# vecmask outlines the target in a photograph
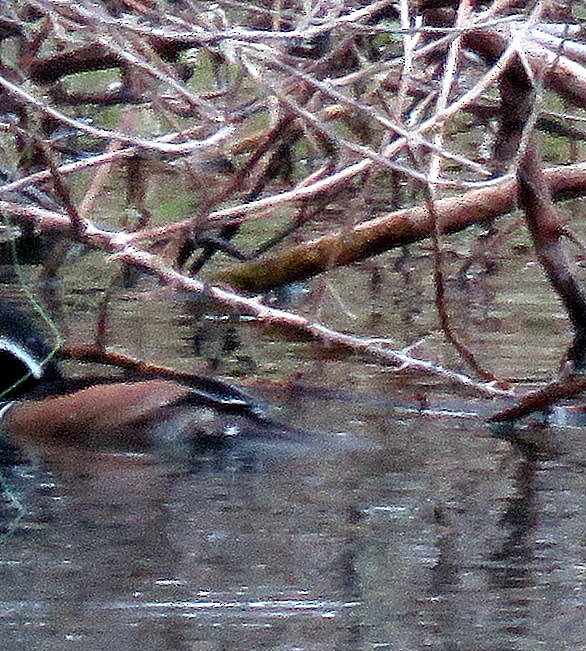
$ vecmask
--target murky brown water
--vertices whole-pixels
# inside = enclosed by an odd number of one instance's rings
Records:
[[[116,302],[110,343],[115,349],[132,329],[135,354],[182,368],[215,359],[221,373],[238,381],[249,372],[248,387],[274,400],[278,419],[331,436],[332,443],[305,451],[248,449],[245,454],[215,453],[191,459],[28,450],[24,462],[3,466],[2,524],[9,532],[0,540],[0,649],[16,650],[145,651],[247,649],[361,650],[374,649],[526,650],[583,648],[586,562],[586,483],[583,432],[577,428],[523,429],[524,442],[512,443],[492,434],[481,418],[461,414],[423,415],[396,407],[424,390],[432,401],[455,401],[419,379],[407,379],[366,360],[328,357],[317,346],[260,337],[255,324],[215,316],[187,301],[141,301],[128,294]],[[510,287],[497,287],[490,278],[475,278],[454,294],[481,341],[481,352],[501,374],[540,378],[556,366],[567,329],[538,273],[530,277],[522,261]],[[368,311],[347,291],[340,296],[357,311],[356,330],[381,334],[393,331],[426,332],[434,322],[416,276],[405,286],[389,271],[384,294],[376,298],[377,326],[369,326]],[[73,339],[88,340],[96,296],[87,282],[83,288],[67,287],[65,306]],[[365,297],[363,281],[350,273],[336,281]],[[492,407],[459,398],[456,411],[487,411]],[[278,382],[294,375],[303,390],[284,390]],[[346,446],[337,432],[348,432],[361,444]],[[417,311],[409,292],[419,295]],[[432,340],[422,350],[438,348]]]

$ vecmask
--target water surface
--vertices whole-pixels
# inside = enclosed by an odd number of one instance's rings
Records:
[[[210,368],[274,403],[274,417],[329,440],[301,454],[287,449],[214,452],[189,458],[160,455],[128,455],[30,448],[3,466],[2,539],[0,543],[0,644],[3,649],[156,651],[206,649],[408,650],[431,649],[520,650],[582,648],[585,634],[586,506],[582,429],[525,426],[510,441],[488,429],[483,419],[495,406],[452,392],[430,380],[397,373],[366,360],[325,353],[317,345],[260,335],[256,325],[183,298],[143,300],[131,292],[117,299],[112,314],[109,346],[137,355],[182,369]],[[497,288],[486,278],[470,281],[457,295],[478,331],[482,352],[502,374],[539,380],[551,371],[563,346],[567,323],[538,308],[552,298],[538,277],[522,295],[518,286]],[[426,332],[434,320],[430,310],[407,299],[411,285],[388,284],[374,327],[358,304],[356,330]],[[83,341],[91,337],[97,292],[85,286],[66,294],[64,309],[71,339]],[[424,393],[430,405],[448,406],[448,413],[417,412],[418,397]],[[360,281],[350,275],[344,285],[363,298]],[[524,302],[535,307],[520,321],[517,309]],[[94,371],[69,363],[68,372],[79,375]],[[433,339],[427,348],[443,355],[441,346]]]

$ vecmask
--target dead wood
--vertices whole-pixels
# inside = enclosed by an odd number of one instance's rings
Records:
[[[124,0],[65,3],[58,0],[37,0],[33,3],[4,3],[0,18],[3,58],[0,74],[0,101],[6,158],[16,173],[0,189],[0,210],[13,221],[35,226],[42,231],[59,231],[119,263],[143,269],[161,282],[186,291],[200,292],[266,324],[293,329],[328,346],[345,348],[480,390],[484,395],[503,395],[503,390],[394,349],[387,340],[344,334],[320,322],[321,304],[306,318],[196,278],[203,264],[208,280],[220,274],[210,262],[215,249],[237,253],[243,261],[222,271],[220,279],[258,293],[430,237],[451,234],[516,210],[518,195],[512,176],[528,135],[528,124],[546,124],[564,139],[581,138],[577,112],[530,111],[530,102],[514,104],[539,80],[539,89],[584,105],[586,52],[570,6],[558,20],[543,3],[485,3],[449,1],[325,3],[310,22],[294,11],[304,3],[187,3]],[[550,246],[560,247],[561,226],[554,217],[552,201],[585,194],[586,164],[569,165],[562,143],[554,155],[564,166],[531,170],[528,158],[519,173],[520,196],[536,230],[549,226],[535,250],[542,259]],[[558,288],[577,332],[583,319],[583,306],[571,303],[579,294]],[[447,326],[455,301],[442,296],[436,310],[451,343],[462,348]],[[61,202],[61,209],[21,199],[37,189],[52,191]],[[241,238],[248,250],[233,248],[227,241],[244,223],[255,220],[253,239]],[[117,218],[109,205],[108,193],[117,193],[116,210],[139,209],[141,219]],[[400,209],[421,202],[421,187],[431,187],[432,204]],[[470,363],[475,359],[474,332],[465,331]],[[86,188],[81,170],[103,166]],[[494,88],[513,100],[495,109]],[[496,115],[502,118],[494,147],[492,125]],[[549,271],[560,286],[562,269]],[[79,75],[107,68],[107,74]],[[164,211],[176,199],[175,212]],[[518,82],[526,86],[516,98]],[[116,182],[121,170],[127,182]],[[401,190],[390,197],[393,185]]]
[[[379,218],[364,222],[342,233],[333,233],[256,260],[229,267],[218,274],[219,278],[235,287],[255,292],[262,292],[280,285],[307,279],[334,267],[350,264],[398,247],[420,241],[430,236],[433,226],[426,208],[418,206],[393,212]],[[495,186],[469,192],[457,197],[438,200],[435,205],[442,233],[456,233],[476,224],[485,223],[516,209],[517,191],[516,182],[511,180]],[[555,200],[584,195],[586,188],[586,164],[555,167],[544,170],[544,181],[550,189]]]
[[[488,419],[489,422],[500,422],[513,421],[530,415],[537,412],[542,412],[546,413],[553,405],[559,401],[576,397],[583,393],[586,388],[586,376],[577,374],[557,380],[551,382],[535,391],[533,391],[520,398],[516,404],[506,409],[499,411]]]
[[[517,149],[522,148],[517,171],[519,199],[538,259],[555,291],[565,307],[574,330],[574,339],[568,354],[568,363],[563,365],[564,377],[526,396],[516,405],[493,416],[490,420],[496,422],[517,419],[536,411],[546,411],[557,401],[579,395],[586,387],[586,378],[574,371],[583,371],[586,363],[586,297],[580,284],[573,273],[563,242],[565,229],[554,207],[551,191],[547,184],[541,159],[539,137],[532,129],[531,118],[535,111],[535,86],[519,60],[513,60],[501,79],[502,116],[498,141],[500,155],[496,158],[507,163]],[[525,132],[530,132],[524,140]]]

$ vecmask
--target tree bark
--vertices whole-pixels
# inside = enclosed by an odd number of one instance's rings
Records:
[[[219,278],[237,288],[254,292],[262,292],[281,285],[304,280],[335,267],[347,265],[398,247],[420,241],[430,236],[433,226],[425,207],[414,207],[393,212],[378,218],[364,222],[347,231],[327,235],[256,260],[229,267],[218,274]],[[509,181],[497,186],[469,192],[462,195],[437,201],[435,205],[442,233],[456,233],[472,225],[488,222],[499,216],[515,210],[517,198],[517,185],[515,181]],[[555,200],[584,195],[586,191],[586,163],[572,166],[553,167],[543,171],[543,178]]]

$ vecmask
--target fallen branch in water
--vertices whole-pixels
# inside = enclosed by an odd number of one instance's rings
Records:
[[[586,377],[582,373],[586,364],[586,297],[573,271],[562,241],[565,234],[564,224],[555,210],[550,189],[544,177],[539,139],[533,128],[536,117],[534,83],[521,61],[512,61],[509,68],[503,72],[501,93],[503,108],[509,122],[503,138],[503,150],[507,151],[509,156],[521,149],[517,171],[519,203],[523,211],[538,259],[550,282],[563,304],[574,329],[574,339],[563,368],[565,376],[525,396],[515,405],[492,416],[488,421],[499,422],[518,419],[537,411],[548,411],[552,405],[560,400],[574,397],[586,389]]]
[[[296,331],[328,345],[341,347],[356,353],[366,354],[402,367],[438,377],[488,397],[515,397],[515,392],[501,388],[492,382],[479,382],[466,375],[444,367],[432,361],[417,359],[402,351],[393,350],[376,339],[360,337],[339,332],[292,312],[265,305],[260,297],[246,297],[230,289],[204,283],[200,280],[188,277],[169,266],[159,257],[147,252],[138,250],[131,246],[126,246],[113,256],[116,260],[148,271],[154,274],[164,283],[174,288],[203,294],[244,314],[255,317],[264,324],[279,325]]]
[[[154,364],[132,357],[118,353],[108,352],[96,346],[81,345],[69,346],[65,345],[60,349],[59,354],[61,358],[78,361],[84,363],[94,363],[117,368],[133,373],[144,375],[162,377],[173,380],[187,382],[198,376],[193,373],[175,370]]]
[[[489,422],[501,422],[517,420],[536,412],[546,412],[558,401],[575,397],[582,393],[586,388],[586,376],[579,374],[573,374],[570,377],[556,380],[537,390],[531,392],[524,396],[513,406],[500,411],[489,418]]]
[[[420,241],[430,236],[433,226],[425,206],[395,211],[379,218],[364,222],[342,232],[330,234],[255,260],[229,267],[218,274],[220,280],[240,289],[257,292],[266,291],[277,286],[309,278],[334,267],[343,266],[400,246]],[[456,233],[476,224],[487,222],[516,208],[517,186],[516,181],[510,180],[491,187],[473,191],[458,196],[440,200],[434,203],[442,233]],[[572,165],[551,167],[543,171],[544,179],[555,201],[586,194],[586,163]],[[33,223],[42,230],[54,230],[68,234],[72,231],[69,218],[63,214],[34,206],[4,201],[0,199],[0,211],[12,218]],[[141,230],[134,233],[110,232],[121,244],[168,237],[187,228],[190,221],[180,221],[167,226]],[[0,195],[22,188],[24,178],[0,187]],[[213,220],[225,216],[230,209],[211,213],[207,218]],[[110,158],[105,158],[101,163],[109,162]],[[29,177],[38,180],[39,175]],[[58,170],[64,172],[64,166]]]
[[[118,353],[107,352],[95,346],[81,346],[63,346],[59,352],[61,357],[78,361],[84,363],[96,363],[121,369],[133,374],[155,378],[161,378],[174,381],[206,394],[213,400],[220,401],[233,405],[237,403],[248,405],[249,401],[248,397],[243,391],[231,384],[206,374],[203,368],[200,373],[181,371],[157,365]]]

